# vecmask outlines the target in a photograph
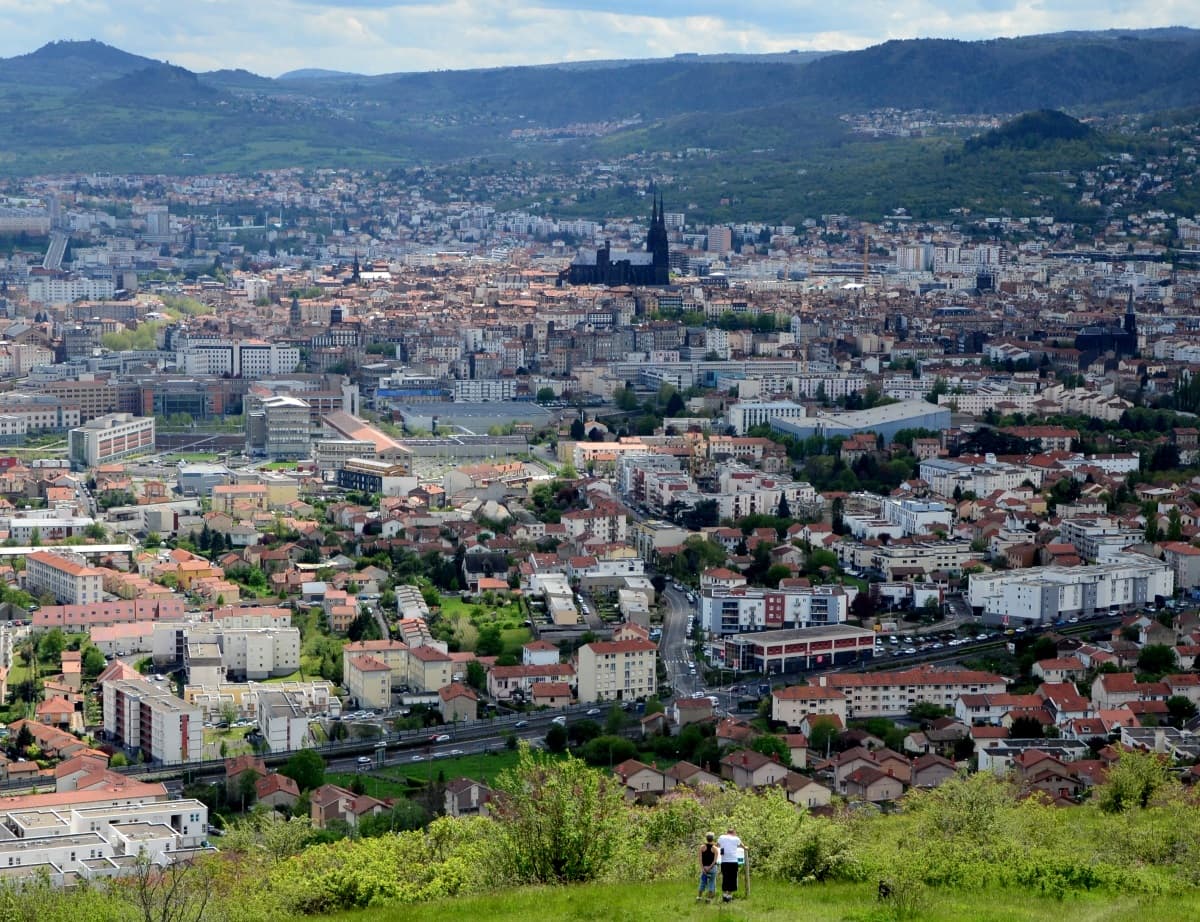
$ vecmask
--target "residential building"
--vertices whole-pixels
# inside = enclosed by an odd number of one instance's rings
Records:
[[[806,717],[830,715],[837,717],[844,727],[847,718],[845,694],[836,689],[817,686],[804,685],[777,688],[772,691],[772,719],[784,723],[789,727],[799,727]]]
[[[102,600],[104,571],[88,566],[79,557],[46,551],[36,551],[26,557],[25,584],[28,591],[35,596],[48,593],[61,603],[72,606],[85,606],[97,604]]]
[[[577,653],[578,697],[581,702],[644,699],[656,693],[657,645],[647,640],[633,639],[620,641],[595,642],[582,646]]]
[[[201,761],[203,757],[203,717],[199,708],[185,703],[160,687],[138,679],[122,679],[102,682],[104,730],[110,739],[132,752],[139,752],[147,759],[169,765]]]
[[[303,697],[287,691],[260,690],[258,696],[258,728],[269,750],[273,752],[295,751],[310,745],[309,716]]]
[[[917,703],[929,703],[952,709],[960,696],[970,694],[998,694],[1006,690],[1004,678],[990,673],[961,669],[939,669],[932,666],[922,666],[917,668],[891,672],[865,673],[835,673],[819,676],[819,686],[841,691],[846,698],[847,719],[904,715]]]
[[[1036,567],[1023,570],[970,575],[968,602],[990,624],[1026,623],[1045,624],[1071,616],[1083,617],[1136,609],[1161,598],[1169,598],[1174,592],[1174,571],[1167,563],[1136,553],[1111,555],[1103,564],[1069,567]]]
[[[841,586],[798,587],[770,590],[742,586],[737,588],[704,588],[699,601],[699,619],[701,628],[708,633],[719,636],[761,630],[776,630],[788,628],[805,628],[841,624],[847,620],[849,609],[848,596]]]
[[[68,456],[75,467],[87,469],[132,455],[153,452],[155,443],[155,419],[151,417],[138,417],[124,412],[94,418],[68,432]]]

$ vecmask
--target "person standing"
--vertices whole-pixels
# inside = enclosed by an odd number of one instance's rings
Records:
[[[739,851],[744,853],[745,847],[732,826],[719,838],[718,845],[720,854],[722,886],[722,902],[731,902],[738,888],[738,877],[740,868]]]
[[[705,842],[699,850],[699,857],[701,872],[697,903],[705,898],[705,892],[707,889],[707,902],[711,903],[715,899],[716,891],[716,879],[719,851],[714,833],[708,832],[705,838]]]

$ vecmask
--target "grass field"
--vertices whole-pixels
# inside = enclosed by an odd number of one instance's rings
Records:
[[[437,922],[450,918],[485,919],[489,922],[527,922],[532,919],[560,922],[662,922],[666,920],[768,920],[772,922],[1041,922],[1116,922],[1149,919],[1159,922],[1190,922],[1200,915],[1200,894],[1183,897],[1137,897],[1092,893],[1060,900],[1013,891],[962,892],[958,891],[928,891],[908,913],[899,905],[879,902],[874,884],[823,884],[804,886],[752,879],[750,896],[726,905],[696,903],[694,885],[683,883],[572,886],[555,888],[519,888],[490,895],[416,905],[388,906],[324,918],[329,922]]]
[[[220,457],[217,453],[203,452],[177,452],[163,455],[163,463],[173,463],[177,461],[181,461],[193,463],[216,462]]]
[[[405,779],[424,784],[441,773],[446,780],[462,777],[468,777],[490,783],[501,771],[515,766],[517,759],[516,751],[504,749],[496,752],[430,760],[421,752],[422,760],[362,773],[327,773],[326,778],[328,782],[347,787],[356,779],[362,779],[368,795],[380,798],[409,796],[419,789]],[[412,758],[408,754],[401,758]]]
[[[726,905],[696,903],[696,891],[688,884],[595,885],[564,887],[528,887],[477,897],[416,905],[390,906],[324,918],[341,922],[441,922],[447,918],[485,918],[489,922],[528,922],[532,917],[539,920],[605,922],[660,922],[664,920],[766,920],[782,922],[1118,922],[1125,920],[1153,920],[1157,922],[1190,922],[1200,914],[1200,894],[1184,897],[1127,897],[1095,892],[1060,900],[1017,891],[987,891],[973,894],[956,891],[928,891],[909,912],[899,905],[879,902],[875,885],[825,884],[802,886],[764,880],[751,880],[750,896]]]

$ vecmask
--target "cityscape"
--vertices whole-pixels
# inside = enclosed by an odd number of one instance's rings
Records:
[[[632,881],[649,888],[644,918],[689,917],[691,872],[707,825],[740,825],[746,918],[754,918],[747,854],[757,860],[755,890],[786,902],[799,884],[844,887],[847,904],[891,918],[936,918],[945,893],[976,886],[930,844],[870,849],[866,841],[967,836],[948,819],[986,803],[1005,827],[972,857],[990,887],[1043,894],[1027,918],[1046,918],[1054,898],[1096,890],[1123,919],[1133,897],[1199,905],[1193,872],[1200,741],[1200,115],[1191,107],[995,110],[873,104],[835,113],[854,145],[880,145],[880,163],[935,155],[948,172],[987,157],[935,194],[936,176],[855,193],[836,211],[803,166],[775,193],[775,167],[710,147],[617,147],[657,117],[618,113],[506,128],[503,141],[544,153],[385,162],[210,169],[187,153],[153,160],[154,169],[0,169],[0,865],[13,895],[37,884],[66,901],[104,891],[114,921],[137,900],[149,919],[289,918],[487,894],[500,867],[518,885]],[[524,836],[535,816],[552,814],[559,783],[599,806],[570,805],[579,829],[608,815],[611,853],[583,872],[567,843],[510,855],[453,879],[487,835]],[[378,878],[379,849],[426,849],[430,860]],[[275,895],[243,917],[224,901],[254,878]],[[820,175],[851,184],[863,146]],[[1029,848],[1031,870],[997,856]],[[683,916],[666,914],[668,879]],[[351,872],[360,896],[334,893]],[[994,180],[959,199],[959,184]]]

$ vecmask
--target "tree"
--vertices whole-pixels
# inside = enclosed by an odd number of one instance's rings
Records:
[[[1156,794],[1177,784],[1170,774],[1167,761],[1160,753],[1119,749],[1116,760],[1109,768],[1105,783],[1098,789],[1096,801],[1103,811],[1113,813],[1148,807]]]
[[[301,791],[309,791],[321,786],[325,779],[325,764],[322,758],[314,750],[304,749],[292,755],[280,772],[296,781]]]
[[[791,767],[791,752],[785,740],[775,734],[763,734],[755,739],[750,746],[752,750],[766,756],[774,758],[786,767]]]
[[[556,396],[553,388],[546,386],[548,387],[543,387],[538,390],[535,398],[537,403],[548,403],[554,401]]]
[[[244,770],[238,779],[237,788],[242,811],[244,812],[250,807],[254,805],[257,795],[257,783],[260,778],[259,774],[253,770]]]
[[[1017,716],[1012,722],[1009,732],[1011,739],[1041,739],[1044,735],[1043,724],[1035,718],[1030,716]]]
[[[583,420],[577,417],[571,424],[570,429],[570,438],[575,441],[580,441],[584,439],[586,434]]]
[[[474,689],[482,691],[486,688],[487,680],[487,672],[483,665],[475,660],[471,660],[467,665],[465,676],[467,684]]]
[[[582,749],[582,756],[588,764],[601,767],[612,767],[637,756],[637,748],[632,741],[619,736],[611,735],[601,735],[589,741]]]
[[[1170,510],[1168,517],[1167,540],[1172,541],[1180,541],[1183,537],[1183,524],[1180,510],[1177,506],[1173,506]]]
[[[551,753],[560,754],[566,751],[568,741],[567,730],[561,725],[556,723],[551,725],[546,734],[545,739],[545,746],[547,751]]]
[[[479,629],[475,653],[481,656],[498,656],[503,653],[504,646],[500,628],[495,624],[487,624]]]
[[[786,496],[781,494],[776,514],[781,519],[786,519],[791,518],[791,511]]]
[[[93,678],[105,669],[107,661],[103,653],[96,646],[88,646],[82,655],[82,668],[86,677]]]
[[[143,847],[134,862],[132,888],[137,917],[143,922],[202,922],[206,917],[207,907],[214,893],[217,862],[177,857],[164,867],[157,864]]]
[[[519,884],[552,884],[591,881],[602,874],[615,853],[625,829],[626,815],[621,787],[611,775],[589,769],[575,758],[552,759],[523,745],[516,768],[501,773],[494,786],[504,795],[488,806],[499,821],[496,828],[499,838],[495,852],[509,862],[508,878]]]
[[[1188,697],[1181,695],[1173,695],[1166,701],[1170,724],[1178,728],[1196,716],[1198,708]]]
[[[1156,676],[1160,676],[1173,671],[1177,668],[1177,657],[1173,648],[1164,644],[1148,644],[1142,648],[1138,655],[1137,664],[1138,672]]]
[[[38,644],[39,655],[43,659],[52,660],[60,656],[66,646],[66,637],[60,628],[53,628],[41,637]]]
[[[605,721],[605,733],[614,736],[619,735],[626,725],[626,714],[619,705],[614,703],[610,709]]]
[[[1144,535],[1144,538],[1147,543],[1153,543],[1159,541],[1159,528],[1157,514],[1155,514],[1147,517]]]
[[[817,757],[822,757],[831,750],[838,734],[837,726],[829,719],[818,717],[811,722],[811,732],[809,736],[809,750]]]

